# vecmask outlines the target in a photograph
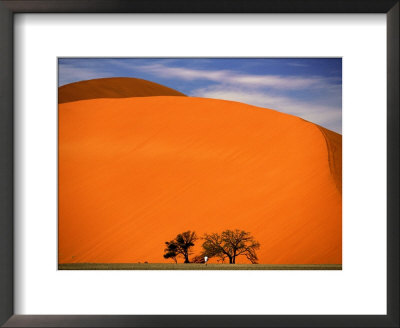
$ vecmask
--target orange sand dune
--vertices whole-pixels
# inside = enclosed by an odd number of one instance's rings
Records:
[[[342,198],[338,182],[341,178],[341,136],[297,117],[236,102],[199,98],[169,96],[113,99],[97,99],[67,103],[59,105],[59,262],[167,262],[163,257],[164,242],[173,238],[180,232],[194,229],[199,235],[236,228],[250,231],[261,244],[258,254],[260,263],[283,264],[340,264],[342,251]],[[239,257],[237,263],[246,263],[247,259]],[[199,253],[201,242],[197,242],[195,252]]]
[[[159,84],[145,80],[134,78],[121,77],[119,78],[104,78],[81,81],[69,84],[59,87],[58,96],[58,103],[63,103],[82,100],[101,98],[114,98],[137,97],[160,96],[185,96],[185,95],[175,90]]]
[[[342,137],[341,135],[329,130],[322,127],[318,126],[326,139],[328,151],[328,156],[329,164],[332,176],[339,191],[342,192]]]

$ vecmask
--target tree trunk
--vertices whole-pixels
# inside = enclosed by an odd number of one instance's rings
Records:
[[[190,263],[188,256],[188,254],[183,255],[185,256],[185,260],[184,263]]]
[[[230,264],[234,263],[232,262],[233,258],[231,257],[229,257],[229,264]]]

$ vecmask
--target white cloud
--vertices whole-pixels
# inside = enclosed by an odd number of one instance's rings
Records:
[[[189,81],[196,80],[207,80],[224,84],[246,86],[256,88],[266,87],[270,88],[290,90],[312,88],[321,88],[327,86],[334,85],[331,80],[321,77],[306,77],[290,76],[268,75],[242,74],[241,73],[229,70],[200,70],[178,67],[172,67],[161,64],[154,64],[139,66],[132,66],[128,63],[121,63],[122,65],[126,65],[127,68],[137,69],[151,73],[160,77],[169,78],[178,78]]]
[[[268,108],[294,115],[323,126],[336,132],[341,133],[341,108],[332,106],[323,105],[319,105],[312,102],[301,101],[287,97],[272,95],[266,92],[255,91],[239,89],[235,87],[225,86],[218,86],[194,90],[191,94],[191,96],[210,98],[236,101],[261,107]]]
[[[309,78],[289,77],[285,77],[269,75],[265,76],[251,75],[234,75],[227,81],[233,84],[238,84],[250,86],[265,87],[277,88],[282,89],[300,89],[309,88],[314,86],[320,86],[323,80],[318,78]]]

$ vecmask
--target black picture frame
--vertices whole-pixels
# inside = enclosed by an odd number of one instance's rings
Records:
[[[53,0],[0,0],[0,323],[6,327],[199,327],[203,326],[210,327],[399,327],[399,143],[399,0],[197,0]],[[237,316],[225,315],[130,315],[92,315],[14,315],[13,224],[14,163],[13,82],[13,18],[15,13],[385,13],[387,17],[387,315],[241,315]]]

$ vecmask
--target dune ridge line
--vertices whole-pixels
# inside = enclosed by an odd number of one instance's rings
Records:
[[[173,89],[157,83],[137,78],[123,77],[115,77],[111,78],[104,78],[81,81],[68,84],[59,87],[58,92],[58,102],[59,104],[81,100],[95,99],[100,98],[115,98],[138,97],[163,96],[187,96],[182,93]]]

